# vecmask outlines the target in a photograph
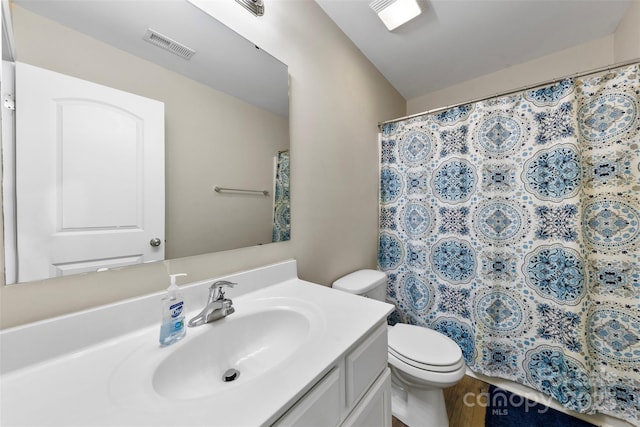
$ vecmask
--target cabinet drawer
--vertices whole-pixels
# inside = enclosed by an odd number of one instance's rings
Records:
[[[277,427],[298,426],[313,427],[320,427],[335,426],[339,423],[341,414],[340,395],[340,377],[338,368],[334,368],[324,377],[291,408],[279,419],[272,426]]]
[[[346,405],[348,409],[358,400],[374,381],[387,365],[387,347],[388,343],[387,338],[387,324],[383,323],[357,347],[348,354],[345,360],[346,394]]]

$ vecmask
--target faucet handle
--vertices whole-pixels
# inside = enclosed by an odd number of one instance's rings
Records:
[[[210,287],[210,300],[213,301],[224,299],[225,295],[224,294],[224,287],[234,287],[237,283],[232,282],[224,280],[220,280],[213,283]]]

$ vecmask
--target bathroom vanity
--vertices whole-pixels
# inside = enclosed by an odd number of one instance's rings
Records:
[[[282,426],[391,426],[390,378],[387,362],[387,333],[386,318],[393,306],[352,295],[298,279],[295,260],[291,260],[261,268],[181,286],[189,320],[206,304],[209,284],[222,278],[239,284],[226,293],[234,301],[235,313],[225,318],[187,330],[186,338],[168,347],[159,347],[160,293],[11,329],[0,332],[1,403],[0,424],[4,426],[22,425],[43,426],[135,425]]]

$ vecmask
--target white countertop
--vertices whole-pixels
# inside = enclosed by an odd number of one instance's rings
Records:
[[[385,320],[393,306],[303,281],[295,277],[233,298],[236,312],[228,318],[195,328],[188,328],[186,338],[169,347],[161,348],[158,343],[159,323],[48,359],[9,371],[0,377],[0,425],[5,426],[23,425],[34,426],[99,426],[168,425],[249,426],[268,425],[274,421],[332,367],[362,336]],[[306,309],[313,320],[312,332],[292,355],[277,366],[254,378],[239,378],[228,385],[228,390],[214,395],[182,400],[163,397],[154,391],[151,379],[152,372],[169,354],[212,328],[223,328],[226,321],[274,304],[285,305],[292,304]],[[201,306],[187,313],[187,319],[197,314]],[[85,328],[100,327],[86,322]],[[55,341],[55,335],[45,339]],[[156,317],[158,312],[148,314]]]

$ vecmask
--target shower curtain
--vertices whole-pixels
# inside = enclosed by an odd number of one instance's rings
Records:
[[[583,413],[606,413],[640,426],[640,112],[640,69],[635,65],[596,75],[566,80],[541,88],[520,92],[384,125],[382,129],[379,257],[379,268],[388,274],[387,299],[398,307],[391,319],[434,329],[457,341],[471,370],[525,384],[553,397],[565,407]]]
[[[272,242],[288,241],[290,238],[290,215],[289,176],[289,151],[281,151],[277,153],[276,166],[275,190],[274,195],[274,219],[272,237]]]

